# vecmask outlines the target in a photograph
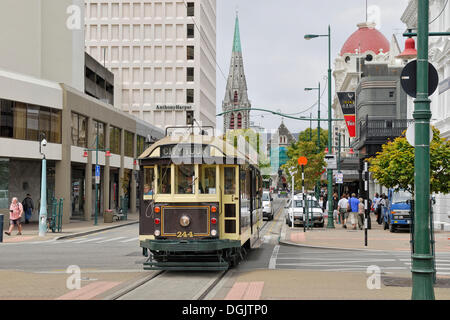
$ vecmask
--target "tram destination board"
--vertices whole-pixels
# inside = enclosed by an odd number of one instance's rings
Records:
[[[161,152],[160,157],[163,158],[177,158],[190,157],[197,158],[206,157],[210,157],[211,153],[211,145],[185,144],[177,144],[175,145],[166,145],[161,148]]]

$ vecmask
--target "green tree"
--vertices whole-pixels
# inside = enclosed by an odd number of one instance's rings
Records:
[[[302,141],[300,140],[288,148],[287,154],[289,158],[288,162],[281,167],[287,174],[289,178],[288,182],[291,181],[292,177],[290,173],[290,168],[295,167],[298,173],[294,176],[296,189],[300,189],[302,181],[301,168],[298,164],[298,158],[302,156],[306,157],[308,161],[307,165],[304,167],[305,179],[305,188],[309,190],[314,189],[315,184],[320,180],[321,174],[325,166],[324,155],[323,151],[319,153],[317,151],[317,143],[310,141]]]
[[[316,146],[317,144],[318,136],[317,132],[318,128],[310,130],[310,128],[307,128],[307,129],[300,133],[299,136],[299,141],[307,142],[312,141]],[[320,150],[322,151],[327,147],[328,143],[328,130],[325,130],[321,128],[320,133]]]
[[[388,188],[392,188],[396,191],[403,189],[414,194],[414,147],[409,144],[405,137],[405,131],[402,135],[394,140],[387,143],[382,146],[382,151],[377,153],[375,157],[368,159],[370,166],[370,170],[373,174],[373,178],[382,185]],[[430,191],[433,193],[450,193],[450,174],[449,170],[450,154],[450,142],[444,138],[440,138],[440,133],[437,128],[433,127],[433,138],[430,147]]]

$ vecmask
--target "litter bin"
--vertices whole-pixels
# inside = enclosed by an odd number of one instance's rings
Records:
[[[106,210],[104,213],[104,223],[112,223],[113,221],[113,211],[111,210]]]

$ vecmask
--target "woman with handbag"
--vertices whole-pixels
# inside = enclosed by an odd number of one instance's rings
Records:
[[[17,235],[22,235],[22,227],[20,221],[24,211],[23,212],[23,207],[16,197],[12,197],[12,202],[10,206],[10,226],[8,232],[4,233],[11,237],[11,233],[15,225],[19,226],[18,227],[18,231]]]

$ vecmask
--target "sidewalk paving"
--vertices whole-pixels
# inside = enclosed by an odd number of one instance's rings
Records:
[[[7,228],[3,231],[3,243],[10,243],[38,241],[46,241],[56,239],[66,239],[85,235],[119,227],[132,224],[138,223],[139,219],[139,213],[132,213],[127,215],[127,220],[114,221],[111,223],[104,223],[103,218],[99,217],[97,226],[94,226],[94,219],[88,221],[72,220],[67,224],[63,224],[61,233],[54,233],[50,230],[44,237],[39,237],[39,227],[38,223],[22,224],[22,235],[17,235],[18,230],[16,225],[10,237],[4,233]]]
[[[371,218],[372,223],[371,225],[372,229],[368,230],[368,245],[365,246],[365,230],[352,230],[351,225],[347,223],[347,229],[343,228],[342,224],[335,224],[335,229],[330,229],[326,228],[327,222],[323,228],[315,228],[304,231],[303,226],[291,228],[284,223],[281,232],[280,243],[294,245],[314,247],[339,248],[342,249],[362,249],[392,251],[410,251],[410,231],[399,231],[392,233],[387,230],[383,230],[383,226],[378,224],[374,215],[372,213]],[[435,248],[436,252],[450,252],[450,232],[446,231],[435,231]]]

